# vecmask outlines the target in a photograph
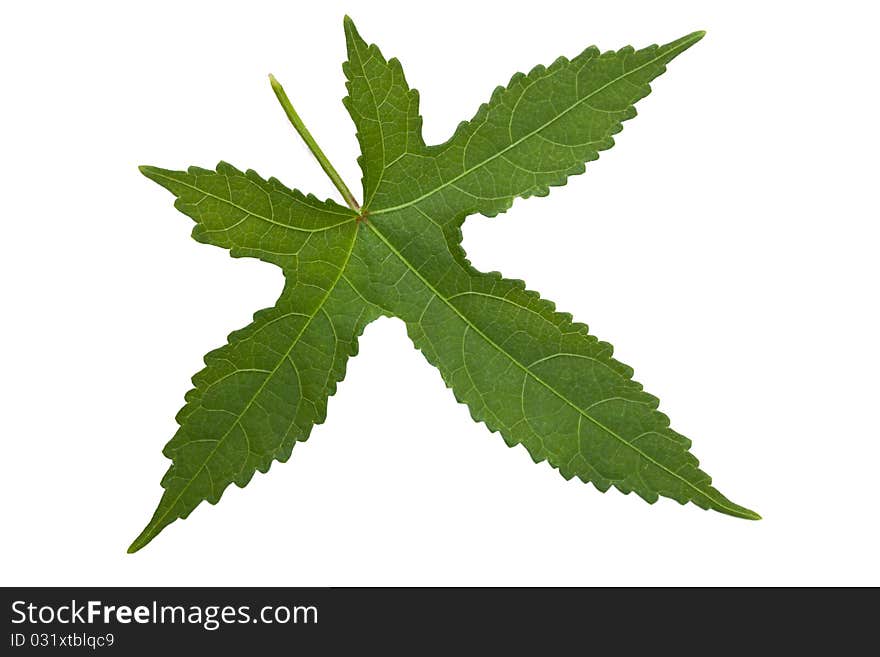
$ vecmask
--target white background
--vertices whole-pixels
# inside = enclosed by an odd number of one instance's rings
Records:
[[[738,2],[342,3],[316,2],[7,3],[0,14],[2,235],[0,344],[2,420],[0,583],[7,585],[103,584],[410,585],[880,584],[878,517],[880,326],[878,319],[877,100],[876,19],[868,3]],[[506,216],[468,219],[464,243],[476,267],[520,278],[608,340],[669,414],[722,492],[765,516],[752,523],[664,500],[656,504],[566,481],[473,421],[407,339],[401,322],[385,319],[369,327],[322,424],[289,460],[172,526],[136,556],[124,552],[155,509],[167,464],[161,452],[202,355],[276,299],[282,280],[279,269],[192,241],[190,220],[173,209],[171,195],[137,173],[138,163],[178,168],[227,160],[324,197],[336,194],[277,106],[265,76],[271,71],[282,81],[310,128],[351,187],[359,189],[354,129],[342,105],[343,13],[349,10],[365,37],[402,61],[410,84],[420,89],[427,141],[441,142],[512,74],[596,43],[603,49],[668,41],[700,28],[708,37],[671,64],[611,150],[548,198],[518,201]]]

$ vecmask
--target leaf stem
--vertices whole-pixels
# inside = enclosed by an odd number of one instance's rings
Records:
[[[282,86],[273,75],[269,73],[269,79],[273,90],[288,118],[317,160],[321,167],[341,194],[347,204],[353,211],[360,213],[361,207],[352,193],[328,159],[311,134],[294,108]]]

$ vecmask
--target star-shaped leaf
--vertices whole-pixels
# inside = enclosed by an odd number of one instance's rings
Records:
[[[231,482],[244,487],[256,471],[266,472],[274,461],[287,461],[296,442],[307,440],[313,426],[324,421],[328,396],[333,394],[366,324],[383,314],[402,318],[414,343],[473,416],[513,445],[523,444],[535,462],[546,461],[566,478],[577,477],[604,492],[612,486],[653,503],[661,496],[747,519],[759,516],[724,497],[699,468],[688,439],[672,430],[656,399],[632,379],[633,369],[612,358],[612,348],[520,282],[474,270],[461,247],[461,224],[469,214],[493,216],[508,210],[516,197],[542,196],[580,172],[607,147],[670,61],[704,36],[699,31],[665,45],[601,53],[592,46],[577,56],[515,75],[442,145],[425,145],[417,91],[409,88],[400,64],[362,40],[351,20],[346,18],[348,96],[343,100],[357,128],[364,201],[360,206],[304,125],[280,85],[271,79],[282,106],[342,195],[348,207],[315,198],[221,162],[215,170],[192,168],[184,172],[142,166],[142,172],[177,196],[175,206],[195,221],[194,239],[228,249],[234,257],[255,257],[281,267],[286,283],[276,306],[258,312],[250,325],[231,334],[226,345],[209,353],[177,418],[181,427],[163,451],[173,462],[162,482],[164,494],[151,521],[129,549],[139,550],[175,519],[187,517],[204,499],[214,505]]]

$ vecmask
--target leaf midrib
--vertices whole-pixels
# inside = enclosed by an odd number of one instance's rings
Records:
[[[572,408],[581,416],[585,418],[627,447],[634,451],[639,457],[659,468],[698,494],[732,515],[743,517],[745,512],[718,500],[707,492],[681,476],[647,454],[580,408],[552,386],[532,371],[488,336],[465,315],[458,310],[451,302],[434,287],[431,283],[378,229],[371,221],[367,225],[373,232],[395,255],[408,269],[414,273],[431,292],[434,296],[442,301],[469,327],[478,334],[488,343],[535,381],[544,387]]]
[[[669,55],[670,52],[677,52],[685,49],[701,38],[700,33],[694,33],[684,38],[677,46],[669,50],[664,50],[660,47],[661,54],[645,63],[611,80],[577,101],[548,121],[496,153],[477,164],[465,170],[448,181],[414,199],[390,208],[371,210],[370,214],[374,216],[397,211],[415,205],[439,192],[505,154],[525,141],[536,135],[573,110],[610,86],[647,67],[652,65]]]
[[[339,227],[352,220],[352,217],[346,217],[345,220],[338,223],[316,229],[310,229],[294,226],[277,221],[272,218],[254,212],[230,200],[207,191],[197,186],[157,172],[154,168],[150,173],[155,176],[181,185],[206,196],[217,200],[241,211],[246,214],[245,219],[249,216],[283,228],[299,232],[310,233],[319,233]],[[229,227],[219,230],[228,231],[233,227]],[[218,173],[217,175],[225,176],[228,181],[228,176]],[[203,226],[201,222],[196,222]],[[266,190],[261,190],[267,193]]]
[[[379,171],[379,177],[374,185],[369,198],[364,197],[364,208],[368,207],[380,185],[388,166],[385,161],[386,153],[384,126],[379,115],[379,106],[377,103],[370,76],[366,74],[364,59],[356,44],[352,51],[357,55],[358,61],[362,76],[367,86],[375,111],[375,121],[378,127],[380,137],[379,141],[382,151],[382,165]],[[350,33],[354,26],[346,22],[346,28],[347,36],[351,37]]]

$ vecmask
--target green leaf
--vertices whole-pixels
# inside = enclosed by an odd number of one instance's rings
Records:
[[[143,173],[176,195],[175,207],[195,220],[194,238],[229,250],[233,256],[252,256],[282,267],[287,282],[276,306],[256,313],[253,324],[230,335],[228,344],[208,354],[178,419],[181,427],[164,451],[173,464],[163,480],[165,492],[153,518],[129,550],[139,550],[173,520],[185,517],[204,500],[215,504],[230,482],[244,487],[256,470],[266,472],[273,460],[286,461],[294,444],[325,418],[327,399],[333,392],[366,324],[382,314],[402,318],[414,343],[476,420],[501,433],[508,446],[522,444],[536,462],[546,461],[566,478],[577,477],[603,491],[613,487],[653,503],[661,496],[743,518],[756,519],[760,516],[722,496],[689,451],[691,441],[671,429],[655,398],[633,380],[633,369],[612,358],[612,348],[519,282],[474,270],[461,247],[461,223],[470,214],[495,215],[508,209],[516,197],[544,196],[551,186],[562,185],[610,146],[623,121],[635,116],[634,103],[649,93],[648,83],[663,72],[668,62],[704,36],[700,31],[666,45],[600,54],[597,48],[514,77],[443,145],[427,146],[422,139],[417,92],[408,87],[400,64],[364,41],[346,17],[348,96],[343,101],[354,121],[360,146],[364,204],[360,207],[303,123],[274,77],[272,85],[289,118],[350,207],[320,201],[221,162],[216,171],[193,168],[184,173],[143,166]]]

